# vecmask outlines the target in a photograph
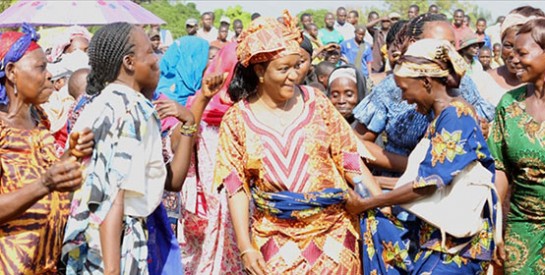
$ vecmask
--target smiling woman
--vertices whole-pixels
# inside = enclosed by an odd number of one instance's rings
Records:
[[[523,25],[515,36],[513,52],[512,64],[516,70],[516,74],[520,81],[529,84],[505,93],[496,110],[496,121],[493,125],[488,141],[492,154],[496,161],[496,184],[503,201],[506,197],[506,192],[508,185],[513,185],[505,235],[505,250],[508,256],[505,260],[505,269],[508,274],[540,274],[545,270],[545,245],[543,241],[545,237],[545,230],[542,226],[545,222],[543,214],[545,210],[545,108],[545,88],[544,84],[545,74],[545,19],[535,19]]]
[[[399,60],[394,70],[395,81],[402,91],[402,97],[410,103],[415,103],[419,112],[425,114],[435,114],[422,141],[431,143],[430,149],[422,150],[416,178],[409,182],[400,182],[393,191],[378,196],[360,200],[359,206],[349,208],[358,212],[373,208],[417,202],[440,190],[457,183],[454,176],[476,165],[481,165],[493,174],[494,170],[494,161],[489,153],[475,113],[472,107],[462,100],[449,96],[447,90],[451,87],[458,87],[457,83],[466,70],[467,64],[448,41],[435,39],[422,39],[409,46],[407,51]],[[496,212],[491,213],[482,209],[477,210],[483,214],[482,227],[479,234],[457,238],[448,235],[424,219],[420,228],[407,228],[411,231],[417,230],[420,237],[419,251],[415,259],[415,267],[411,274],[435,273],[440,274],[481,274],[492,258],[496,241],[502,241],[492,237],[496,231]],[[494,196],[494,207],[498,207],[498,200],[492,190],[490,196]],[[365,240],[364,251],[374,248]]]
[[[247,272],[251,274],[284,274],[288,273],[303,274],[357,274],[361,272],[358,244],[357,216],[348,214],[343,204],[347,199],[347,191],[352,188],[357,178],[362,178],[374,194],[381,192],[358,155],[356,137],[348,124],[323,93],[308,86],[296,86],[301,59],[299,42],[302,37],[292,17],[286,12],[283,18],[284,25],[279,24],[274,18],[261,18],[254,20],[247,30],[242,32],[237,50],[238,63],[228,92],[235,103],[226,113],[220,127],[218,153],[215,170],[214,184],[221,190],[226,190],[231,215],[242,262]],[[249,214],[250,202],[255,202],[251,226]]]

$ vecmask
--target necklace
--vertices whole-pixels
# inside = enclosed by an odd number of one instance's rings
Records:
[[[286,117],[285,114],[287,112],[286,107],[287,109],[288,104],[291,100],[291,98],[285,101],[283,108],[279,108],[283,111],[280,115],[277,113],[277,109],[273,109],[263,102],[262,104],[264,105],[268,112],[275,116],[279,121],[282,126],[286,126],[289,121],[289,117]]]

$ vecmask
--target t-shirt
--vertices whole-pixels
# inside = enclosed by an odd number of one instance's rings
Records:
[[[356,58],[358,54],[360,45],[356,42],[354,38],[341,42],[341,55],[346,58],[349,63],[356,65]],[[361,70],[364,76],[369,76],[368,68],[366,64],[372,62],[373,58],[372,53],[372,46],[364,42],[365,44],[365,49],[361,61]]]
[[[333,43],[340,44],[344,39],[344,38],[341,33],[340,33],[336,30],[331,31],[325,28],[319,30],[318,34],[318,38],[319,38],[323,45],[328,45],[326,44]]]
[[[214,27],[212,27],[209,32],[205,32],[204,29],[199,29],[197,32],[197,36],[206,40],[210,43],[218,38],[218,30]]]
[[[343,37],[344,40],[348,40],[354,38],[355,36],[355,27],[351,24],[347,22],[344,23],[344,25],[341,25],[336,21],[334,25],[334,29],[338,31]]]

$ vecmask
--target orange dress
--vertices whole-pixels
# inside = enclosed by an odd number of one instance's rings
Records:
[[[247,102],[241,101],[234,105],[225,115],[221,124],[214,183],[225,188],[230,196],[241,190],[249,194],[252,187],[265,192],[287,191],[301,193],[321,191],[327,188],[349,189],[345,177],[345,172],[361,173],[360,159],[357,149],[357,141],[349,125],[342,116],[322,93],[307,87],[303,89],[304,105],[303,112],[283,133],[279,133],[260,122],[254,115]],[[356,217],[349,215],[340,203],[325,208],[312,216],[295,219],[281,219],[263,211],[254,211],[251,229],[252,243],[261,251],[271,274],[361,274],[358,244],[359,235]]]
[[[64,229],[69,210],[69,201],[68,194],[52,192],[41,199],[21,215],[9,221],[0,224],[0,274],[56,274],[56,268],[60,255]],[[55,140],[48,129],[49,124],[43,115],[39,115],[42,119],[40,124],[32,130],[26,130],[9,127],[0,120],[0,194],[6,194],[17,190],[41,177],[57,158],[54,144]]]

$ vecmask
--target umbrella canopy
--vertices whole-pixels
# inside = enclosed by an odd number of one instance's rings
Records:
[[[126,22],[134,24],[166,24],[163,20],[139,5],[129,0],[70,0],[36,1],[23,0],[17,2],[0,14],[0,27],[15,27],[20,25],[24,22],[34,25],[49,26],[76,25],[103,25],[115,22]]]

